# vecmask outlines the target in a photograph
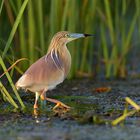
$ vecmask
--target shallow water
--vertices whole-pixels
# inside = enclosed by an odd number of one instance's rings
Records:
[[[138,104],[140,104],[140,80],[131,80],[109,81],[102,81],[80,80],[74,80],[70,81],[66,81],[61,85],[51,92],[47,93],[48,97],[50,97],[58,99],[72,107],[71,111],[66,113],[57,113],[57,114],[52,111],[52,107],[55,105],[48,102],[46,108],[40,109],[40,113],[37,117],[33,115],[33,111],[32,109],[34,98],[34,94],[21,93],[22,98],[26,105],[27,109],[25,112],[18,112],[14,113],[11,107],[8,111],[8,104],[4,103],[1,104],[0,119],[0,140],[16,140],[14,139],[21,140],[25,139],[28,140],[41,140],[45,139],[52,140],[69,140],[73,139],[80,140],[92,139],[101,140],[101,139],[108,140],[126,140],[139,139],[140,135],[140,117],[139,113],[127,118],[126,120],[117,126],[114,127],[110,125],[110,122],[121,115],[122,115],[124,109],[125,101],[125,97],[127,96],[134,100]],[[108,92],[103,92],[97,93],[94,89],[100,87],[111,87],[111,90]],[[132,108],[130,105],[129,107],[130,111]]]

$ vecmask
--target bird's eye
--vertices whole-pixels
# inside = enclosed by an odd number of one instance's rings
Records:
[[[66,39],[67,38],[71,36],[69,34],[65,34]]]

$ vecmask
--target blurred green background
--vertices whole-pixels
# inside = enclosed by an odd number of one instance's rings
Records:
[[[139,63],[140,57],[139,50],[140,42],[140,0],[0,0],[0,52],[2,57],[2,61],[6,64],[11,65],[17,60],[21,58],[28,58],[30,61],[24,61],[19,63],[16,68],[17,72],[23,73],[28,67],[31,64],[41,56],[46,54],[50,40],[55,33],[62,30],[65,30],[76,33],[88,33],[93,34],[96,36],[84,39],[81,39],[68,44],[70,52],[72,56],[72,68],[68,78],[81,77],[88,77],[121,78],[125,78],[129,75],[139,74],[140,67]]]

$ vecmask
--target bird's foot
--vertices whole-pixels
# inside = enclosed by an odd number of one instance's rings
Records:
[[[38,109],[38,104],[34,104],[34,109]]]
[[[33,114],[35,117],[35,118],[39,115],[38,104],[36,102],[34,105]]]
[[[39,108],[34,108],[33,112],[33,116],[36,118],[39,116],[40,112],[38,109]]]
[[[59,101],[53,109],[54,112],[59,112],[57,111],[63,110],[63,112],[65,112],[69,111],[71,107],[68,106],[61,102],[60,103]]]
[[[68,106],[63,103],[62,102],[55,99],[47,98],[49,97],[44,97],[44,96],[42,93],[41,96],[40,96],[42,100],[45,100],[55,103],[56,105],[53,109],[54,112],[59,112],[59,110],[66,112],[70,110],[71,107]]]

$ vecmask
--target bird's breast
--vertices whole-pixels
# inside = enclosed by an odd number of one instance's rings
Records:
[[[66,78],[70,70],[71,66],[71,56],[69,51],[66,47],[62,52],[61,54],[61,58],[62,60],[60,61],[63,61],[64,75],[65,79]]]

